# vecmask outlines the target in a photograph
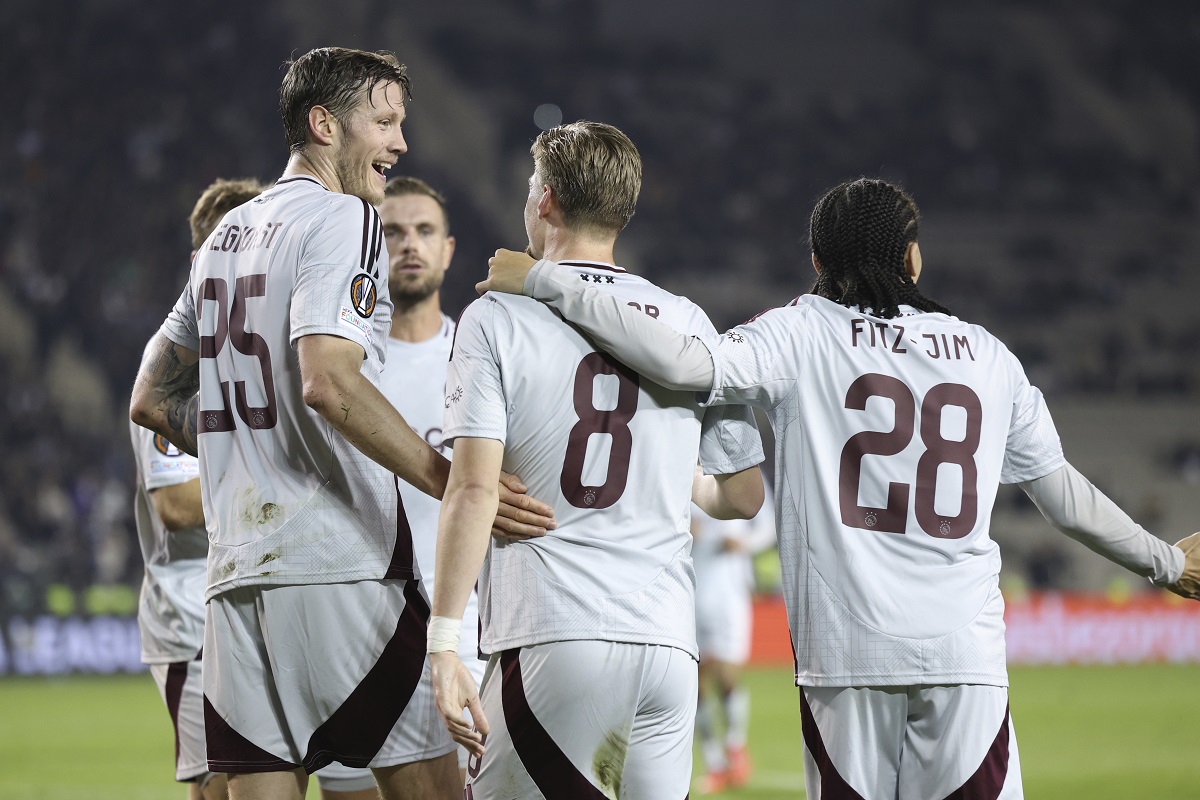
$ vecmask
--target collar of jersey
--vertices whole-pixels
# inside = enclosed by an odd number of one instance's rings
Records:
[[[622,273],[626,273],[626,270],[617,266],[601,262],[582,260],[565,260],[557,263],[563,266],[578,267],[578,268],[597,269]]]
[[[306,175],[293,175],[276,181],[275,186],[279,186],[285,184],[300,181],[305,181],[313,183],[325,190],[328,191],[327,187],[314,177]]]

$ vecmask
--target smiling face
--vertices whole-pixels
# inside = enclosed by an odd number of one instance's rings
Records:
[[[455,239],[448,235],[445,214],[441,205],[432,197],[422,194],[388,195],[378,207],[389,257],[389,291],[396,306],[410,306],[431,296],[440,289],[454,252]]]
[[[343,193],[354,195],[376,206],[384,200],[385,173],[407,149],[401,127],[405,114],[402,88],[395,82],[382,82],[375,85],[369,95],[365,93],[360,101],[344,119],[339,121],[340,134],[337,138],[333,158],[335,172]]]

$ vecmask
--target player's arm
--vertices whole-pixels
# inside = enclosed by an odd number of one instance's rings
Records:
[[[359,343],[333,335],[313,334],[297,339],[297,352],[301,370],[303,400],[363,453],[421,491],[442,500],[450,470],[450,462],[421,438],[375,385],[361,373],[364,351]],[[497,534],[523,537],[544,535],[546,530],[554,527],[552,508],[524,494],[525,487],[513,476],[497,475],[501,483],[496,487],[499,505],[493,504],[490,509]]]
[[[713,387],[714,375],[713,357],[701,339],[679,333],[669,326],[627,305],[612,295],[589,287],[553,262],[543,260],[536,262],[527,254],[499,249],[489,263],[489,278],[475,287],[481,292],[492,291],[528,295],[558,310],[566,320],[587,334],[598,346],[640,374],[669,389],[708,392]]]
[[[199,353],[172,341],[159,331],[152,339],[146,350],[132,391],[130,417],[134,422],[163,436],[182,451],[191,455],[197,455],[197,442],[199,371]]]
[[[750,519],[757,515],[762,506],[765,494],[761,473],[756,465],[732,474],[704,475],[698,466],[692,485],[692,501],[707,514],[716,519]]]
[[[1148,533],[1068,463],[1048,475],[1019,484],[1051,524],[1070,537],[1110,560],[1184,597],[1200,600],[1200,533],[1188,537],[1173,546]]]
[[[205,523],[199,478],[193,478],[182,483],[164,486],[150,490],[149,495],[152,505],[168,531],[172,532],[187,528],[202,527]]]
[[[436,701],[439,713],[453,738],[475,755],[483,754],[481,735],[489,731],[473,678],[458,658],[458,631],[469,597],[478,577],[487,551],[491,520],[489,510],[497,501],[497,480],[500,475],[503,456],[503,442],[488,438],[459,437],[455,441],[455,455],[439,518],[433,604],[428,643]],[[469,706],[475,729],[465,720],[461,711]]]

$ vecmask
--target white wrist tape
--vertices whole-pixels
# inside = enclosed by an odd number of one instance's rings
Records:
[[[437,616],[432,616],[429,621],[427,635],[427,653],[448,652],[457,652],[460,638],[461,619],[456,619]]]

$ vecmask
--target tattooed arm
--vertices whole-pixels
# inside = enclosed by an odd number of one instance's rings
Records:
[[[130,410],[131,419],[136,423],[162,435],[185,453],[197,455],[198,394],[199,384],[198,353],[173,342],[161,333],[156,333],[147,347],[133,388]]]

